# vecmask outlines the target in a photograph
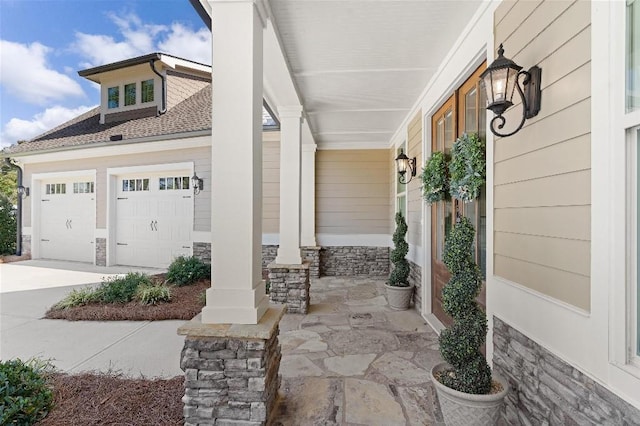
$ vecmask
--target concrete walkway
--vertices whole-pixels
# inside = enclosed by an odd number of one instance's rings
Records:
[[[280,340],[282,348],[280,401],[276,425],[444,425],[430,377],[430,367],[441,361],[436,334],[415,311],[393,311],[388,307],[384,291],[384,278],[348,278],[324,277],[311,283],[311,309],[308,315],[285,315],[280,325]]]
[[[92,322],[88,321],[76,322],[42,319],[47,309],[60,300],[73,289],[100,283],[104,277],[127,273],[131,271],[153,273],[164,272],[160,270],[122,267],[99,268],[93,265],[69,262],[33,260],[0,265],[0,360],[19,358],[24,360],[34,357],[50,360],[59,369],[69,372],[92,371],[119,371],[130,376],[163,377],[172,377],[183,374],[179,367],[179,359],[184,339],[176,334],[176,330],[185,321],[135,322]]]

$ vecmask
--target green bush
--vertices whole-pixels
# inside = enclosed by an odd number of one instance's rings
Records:
[[[16,249],[17,218],[12,204],[8,197],[3,194],[0,194],[0,255],[9,254],[14,254]]]
[[[485,394],[490,392],[492,380],[490,368],[480,350],[487,334],[487,321],[485,313],[476,301],[482,285],[482,278],[473,256],[473,245],[476,231],[468,218],[464,217],[453,228],[446,238],[443,260],[451,275],[450,280],[443,289],[442,296],[444,311],[453,318],[453,324],[442,332],[439,339],[441,356],[454,368],[440,376],[440,382],[446,386],[459,391],[471,394]]]
[[[31,425],[43,419],[51,408],[53,399],[53,392],[47,384],[46,371],[42,369],[43,365],[38,363],[25,363],[18,359],[0,362],[0,425]]]
[[[164,285],[143,284],[137,287],[135,296],[136,300],[143,304],[148,305],[155,305],[164,302],[169,302],[171,299],[171,289]]]
[[[143,273],[130,273],[123,277],[106,278],[104,281],[96,291],[97,293],[98,300],[103,303],[126,303],[133,300],[139,285],[151,285],[152,283],[150,277]]]
[[[99,295],[95,289],[90,287],[84,287],[84,288],[72,290],[66,297],[55,305],[55,308],[60,309],[68,309],[73,307],[86,305],[90,303],[99,302]]]
[[[192,256],[190,257],[180,256],[173,261],[169,267],[166,277],[167,281],[178,286],[188,285],[203,279],[210,277],[211,271],[211,266],[198,258]]]
[[[445,154],[440,151],[435,151],[426,163],[421,176],[423,185],[422,184],[423,196],[426,202],[430,204],[443,200],[447,197],[449,191],[448,172],[448,160]]]
[[[405,287],[409,286],[408,278],[410,273],[410,267],[406,258],[409,248],[408,244],[405,239],[408,228],[404,217],[400,211],[395,215],[396,229],[393,235],[394,249],[391,251],[390,258],[394,266],[394,268],[389,277],[388,283],[390,286]]]

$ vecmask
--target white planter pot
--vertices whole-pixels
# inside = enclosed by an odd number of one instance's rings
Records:
[[[414,288],[413,284],[407,287],[388,286],[390,285],[386,284],[385,285],[387,295],[387,299],[390,307],[395,310],[405,310],[409,308],[410,302],[413,294]]]
[[[440,363],[433,367],[431,371],[432,378],[439,400],[445,423],[448,426],[493,426],[497,424],[500,416],[502,405],[509,389],[508,383],[501,377],[494,373],[492,375],[492,379],[501,383],[503,389],[500,393],[484,395],[469,394],[457,391],[445,386],[436,379],[434,373],[451,368],[447,363]]]

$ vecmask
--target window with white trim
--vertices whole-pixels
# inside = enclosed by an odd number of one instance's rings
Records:
[[[149,178],[140,178],[136,179],[124,179],[122,182],[122,192],[130,192],[149,191]]]
[[[64,183],[54,183],[52,184],[46,184],[45,191],[47,195],[61,194],[65,194],[66,192],[66,184]]]
[[[94,193],[94,182],[74,182],[73,185],[73,192],[74,194],[87,193]]]
[[[629,309],[627,316],[628,362],[640,368],[640,251],[639,247],[640,235],[640,132],[640,84],[640,0],[627,0],[626,9],[625,90],[625,127],[627,146],[627,218],[627,234],[628,238],[627,245],[629,264],[627,275],[628,279],[627,302]]]
[[[180,177],[165,177],[159,178],[159,190],[163,191],[164,190],[181,190],[190,188],[190,178],[187,176]]]

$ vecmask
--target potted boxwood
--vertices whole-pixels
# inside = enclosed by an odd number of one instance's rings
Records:
[[[392,309],[401,310],[405,310],[409,307],[414,288],[408,281],[410,271],[409,262],[405,259],[409,249],[408,244],[405,239],[408,227],[402,212],[398,212],[395,217],[396,229],[393,236],[394,249],[391,251],[390,258],[393,265],[393,269],[385,286],[386,290],[388,303]]]
[[[493,425],[497,424],[504,399],[508,391],[508,384],[504,379],[493,373],[481,351],[487,332],[486,314],[476,301],[482,285],[482,277],[473,255],[475,230],[468,218],[462,217],[446,237],[443,260],[452,277],[442,290],[443,310],[453,318],[453,324],[441,333],[439,339],[440,352],[446,362],[434,366],[431,372],[445,422],[448,426],[459,425]],[[469,201],[477,197],[485,176],[484,143],[475,135],[464,135],[456,141],[450,166],[451,178],[451,195],[464,201]]]

